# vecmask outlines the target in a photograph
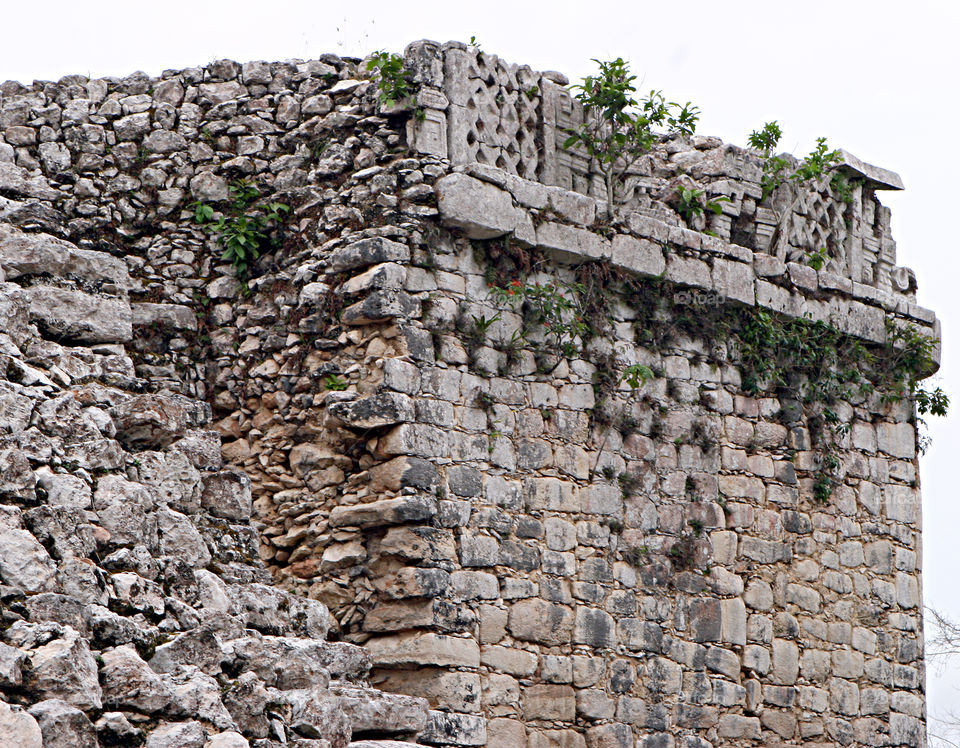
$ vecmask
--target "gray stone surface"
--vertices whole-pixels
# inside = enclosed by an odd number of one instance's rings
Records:
[[[240,64],[225,60],[160,76],[0,86],[0,331],[0,547],[4,648],[0,646],[0,696],[44,712],[55,699],[83,701],[45,718],[63,740],[95,718],[101,745],[346,746],[355,734],[402,737],[428,744],[584,748],[769,744],[921,744],[923,724],[916,435],[909,407],[873,396],[835,404],[850,432],[836,444],[843,470],[830,502],[811,497],[819,462],[815,419],[776,389],[751,392],[734,338],[709,333],[713,311],[749,308],[832,323],[870,346],[885,340],[887,317],[938,337],[936,317],[916,304],[916,277],[900,266],[879,189],[899,186],[895,176],[847,157],[840,171],[853,177],[851,203],[839,203],[826,184],[799,189],[792,182],[764,202],[758,155],[705,136],[661,138],[635,166],[621,203],[608,212],[594,165],[560,145],[581,118],[561,75],[518,67],[468,45],[419,42],[406,51],[418,106],[382,107],[363,63],[343,59]],[[218,236],[194,221],[194,198],[223,211],[240,174],[268,200],[292,205],[244,279],[222,256]],[[491,286],[571,289],[579,282],[608,296],[582,309],[599,334],[545,354],[558,330],[545,327],[534,302],[499,304]],[[678,213],[680,184],[726,200],[701,217]],[[0,723],[36,743],[33,717],[8,709]],[[634,391],[621,376],[633,363],[651,367],[654,377]],[[649,309],[667,287],[672,318]],[[828,246],[820,271],[807,265],[808,253]],[[397,697],[369,691],[369,679]]]
[[[12,706],[0,700],[0,740],[6,745],[22,748],[42,748],[44,742],[41,729],[35,718],[18,706]]]
[[[440,180],[437,184],[437,196],[438,206],[445,224],[462,230],[470,239],[489,239],[513,232],[521,222],[520,211],[514,208],[511,195],[489,184],[463,174],[452,174]]]
[[[147,393],[124,347],[134,316],[124,294],[131,283],[124,264],[112,257],[39,233],[26,233],[0,223],[0,262],[11,279],[0,291],[7,326],[0,336],[0,415],[0,580],[3,584],[3,641],[0,645],[0,741],[4,746],[94,748],[100,745],[144,745],[159,748],[237,748],[269,734],[296,736],[295,724],[312,726],[314,738],[327,731],[323,715],[336,716],[336,745],[345,745],[354,732],[413,736],[426,724],[427,703],[418,697],[383,694],[365,685],[370,656],[356,646],[325,642],[331,619],[324,605],[260,583],[269,578],[257,555],[250,481],[239,469],[223,469],[218,433],[199,431],[209,418],[209,407],[175,392]],[[169,334],[196,328],[196,316],[183,305],[141,305],[138,322]],[[402,523],[419,510],[432,517],[436,505],[399,502],[378,509]],[[167,152],[180,141],[164,136],[152,140],[155,151]],[[326,711],[306,706],[300,694],[309,686]],[[255,648],[243,642],[267,640],[283,645]],[[51,148],[43,163],[60,168]],[[266,717],[267,702],[286,706]],[[331,674],[346,681],[329,691]],[[270,696],[258,673],[270,678]],[[21,285],[41,277],[47,285]],[[30,708],[9,706],[8,697]],[[132,119],[127,136],[137,137]]]
[[[48,334],[62,340],[72,340],[89,343],[111,343],[128,341],[133,336],[129,303],[125,298],[91,294],[76,290],[43,285],[37,285],[24,289],[28,299],[31,319],[39,324]]]

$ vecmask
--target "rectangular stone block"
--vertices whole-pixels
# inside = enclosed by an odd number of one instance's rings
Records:
[[[691,286],[707,289],[712,289],[712,284],[710,267],[701,260],[682,257],[676,254],[670,254],[667,259],[666,268],[666,278],[675,282]]]
[[[386,456],[401,455],[407,455],[425,458],[436,457],[445,458],[450,456],[452,438],[449,431],[433,426],[411,423],[405,423],[396,427],[380,440],[377,449],[379,453]]]
[[[731,598],[720,601],[721,625],[721,639],[725,642],[742,645],[746,643],[746,610],[743,600],[739,598]]]
[[[760,719],[753,717],[748,717],[730,714],[727,714],[720,717],[718,725],[718,733],[720,737],[734,739],[759,740],[761,735]]]
[[[553,478],[531,478],[524,481],[523,489],[525,506],[529,510],[549,510],[561,512],[580,512],[579,487],[574,483]]]
[[[576,263],[586,260],[593,260],[611,256],[611,242],[593,231],[553,222],[544,222],[537,229],[537,245],[552,250],[555,257],[560,261]]]
[[[486,748],[515,748],[526,744],[526,730],[523,722],[514,719],[504,718],[495,718],[487,721],[487,741]]]
[[[497,671],[520,677],[529,677],[537,670],[538,658],[533,652],[511,647],[493,645],[495,646],[484,646],[481,651],[480,663]]]
[[[714,260],[712,272],[713,287],[718,294],[751,306],[755,304],[754,275],[752,265],[717,258]]]
[[[493,536],[478,534],[465,534],[460,537],[460,560],[462,565],[466,567],[477,567],[496,566],[500,561],[500,547],[498,541]]]
[[[783,639],[773,639],[772,676],[774,683],[785,685],[791,685],[796,682],[799,671],[799,651],[797,646],[794,642]]]
[[[571,722],[576,718],[576,700],[574,688],[566,685],[542,684],[523,688],[521,699],[523,713],[525,720],[555,720]]]
[[[612,647],[617,644],[613,619],[607,612],[601,610],[583,607],[579,607],[576,612],[576,618],[574,630],[574,643],[587,644],[594,647]]]
[[[721,642],[721,601],[714,599],[702,598],[691,601],[689,609],[689,618],[695,642]]]
[[[427,744],[469,746],[483,746],[487,744],[486,719],[481,716],[437,711],[429,711],[425,728],[419,736],[420,740]]]
[[[82,291],[45,285],[35,285],[22,289],[28,301],[30,318],[40,326],[47,334],[65,342],[74,341],[85,343],[109,343],[128,342],[132,337],[132,312],[127,298],[97,294],[89,294]]]
[[[432,707],[443,707],[459,712],[475,712],[480,710],[481,690],[481,682],[479,674],[460,671],[449,671],[437,668],[422,668],[415,670],[375,670],[370,677],[371,684],[384,691],[419,696],[427,699]]]
[[[513,232],[520,224],[523,211],[515,207],[510,193],[491,184],[463,174],[455,173],[441,178],[435,185],[438,209],[444,225],[460,229],[470,239],[486,239],[495,238]]]
[[[630,271],[651,276],[659,276],[664,272],[666,265],[662,250],[659,245],[645,239],[639,239],[623,234],[619,234],[613,237],[611,263],[615,266]]]
[[[658,653],[662,651],[663,639],[661,626],[657,623],[643,621],[636,619],[629,618],[618,621],[617,628],[619,642],[631,650],[638,651],[654,652]]]
[[[574,632],[574,613],[569,607],[540,599],[528,599],[513,604],[510,608],[508,629],[514,638],[524,641],[530,641],[552,646],[568,645]]]
[[[334,507],[329,518],[330,525],[335,527],[352,526],[361,528],[422,521],[435,515],[437,511],[436,500],[432,497],[413,495],[378,501],[369,503]]]
[[[374,665],[419,665],[447,667],[478,667],[480,663],[480,648],[473,639],[454,637],[431,633],[413,633],[370,638],[365,645],[371,655]]]

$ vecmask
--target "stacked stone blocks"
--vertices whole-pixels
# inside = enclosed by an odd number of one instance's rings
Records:
[[[859,208],[836,205],[824,194],[806,196],[798,210],[814,222],[779,248],[763,244],[775,220],[760,207],[757,159],[714,138],[663,141],[631,184],[636,195],[610,227],[601,225],[606,206],[591,197],[590,165],[549,147],[577,114],[558,74],[537,74],[457,45],[416,44],[406,54],[421,86],[422,116],[380,108],[360,65],[334,58],[299,63],[230,63],[114,82],[70,79],[25,90],[5,83],[0,104],[0,216],[25,229],[41,228],[92,246],[97,231],[133,277],[129,346],[146,389],[170,388],[209,401],[227,462],[248,472],[261,555],[283,584],[329,605],[336,635],[367,647],[381,689],[427,698],[431,708],[418,740],[433,745],[675,746],[808,744],[920,745],[924,719],[916,438],[910,407],[870,398],[841,405],[852,430],[842,445],[843,479],[827,505],[811,499],[816,456],[808,429],[784,427],[776,395],[748,396],[735,360],[693,335],[658,349],[636,344],[637,311],[618,303],[604,347],[617,368],[641,362],[658,372],[638,393],[621,383],[612,396],[633,424],[625,433],[597,424],[596,364],[575,356],[543,374],[530,350],[503,351],[522,319],[491,304],[489,273],[505,251],[537,253],[548,260],[529,281],[569,283],[582,263],[602,263],[639,279],[667,278],[689,304],[736,305],[827,321],[868,344],[884,343],[888,316],[937,336],[936,317],[916,305],[911,273],[894,269],[887,212],[876,207],[875,189],[898,185],[895,176],[847,157],[848,168],[864,180]],[[192,197],[215,202],[238,174],[253,178],[295,207],[287,244],[254,270],[249,297],[187,208]],[[676,213],[666,194],[680,167],[732,202],[707,235]],[[821,272],[795,260],[857,210],[848,236],[831,238],[831,260]],[[471,346],[457,322],[499,313],[484,342]],[[48,335],[79,329],[74,318],[49,316]],[[127,316],[80,314],[90,327]],[[106,286],[101,309],[121,298]]]

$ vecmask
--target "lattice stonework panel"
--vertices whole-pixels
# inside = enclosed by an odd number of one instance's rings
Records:
[[[510,173],[532,180],[539,179],[542,169],[541,145],[543,125],[541,107],[543,99],[539,75],[526,66],[510,65],[495,56],[471,51],[451,49],[445,53],[445,92],[450,102],[449,117],[449,144],[451,161],[455,164],[476,162],[496,166]]]
[[[895,243],[891,234],[889,209],[880,204],[873,189],[866,185],[856,185],[853,189],[853,198],[849,204],[834,199],[827,190],[806,193],[799,196],[794,207],[787,232],[785,258],[797,262],[806,262],[809,254],[826,247],[828,258],[827,270],[888,291],[891,285],[890,274],[896,264]]]
[[[891,214],[890,209],[880,204],[876,197],[871,192],[870,199],[876,203],[875,210],[876,218],[869,227],[873,237],[879,244],[878,257],[873,275],[874,285],[883,290],[891,291],[891,274],[896,265],[896,243],[892,237],[890,220]]]
[[[849,257],[850,219],[848,206],[833,199],[827,191],[809,191],[799,196],[794,209],[788,237],[789,248],[787,254],[787,260],[805,262],[809,253],[825,248],[829,259],[827,267],[832,272],[846,276],[849,268]]]

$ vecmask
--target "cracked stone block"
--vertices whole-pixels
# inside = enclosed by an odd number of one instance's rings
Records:
[[[375,665],[423,665],[446,666],[479,667],[480,661],[480,648],[474,640],[431,633],[414,633],[372,638],[366,644]]]
[[[469,746],[480,746],[487,745],[487,722],[482,716],[436,711],[429,711],[426,726],[418,739],[427,744]]]
[[[93,725],[83,711],[63,701],[54,699],[39,702],[31,707],[29,711],[39,724],[43,738],[44,748],[99,748],[97,735]]]
[[[415,417],[413,400],[404,394],[393,392],[384,392],[373,396],[334,403],[329,406],[330,414],[351,428],[362,429],[378,428],[413,421]]]
[[[510,193],[488,183],[463,174],[449,174],[436,182],[437,205],[443,224],[462,230],[470,239],[491,239],[513,232],[520,224],[523,211],[515,207]]]
[[[373,237],[351,243],[345,247],[334,250],[326,259],[326,272],[331,274],[382,263],[404,263],[410,260],[410,251],[408,246],[382,237]]]
[[[77,290],[41,285],[37,285],[24,289],[29,305],[30,318],[39,325],[45,334],[59,340],[68,340],[86,343],[108,343],[129,341],[132,336],[132,316],[129,303],[126,299],[112,296],[90,294]]]

